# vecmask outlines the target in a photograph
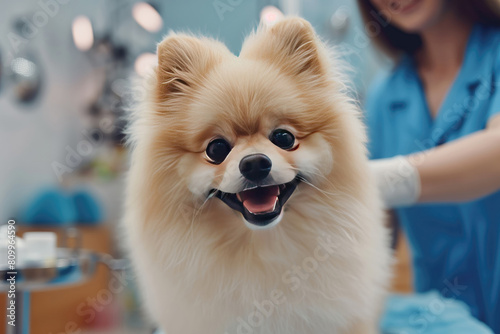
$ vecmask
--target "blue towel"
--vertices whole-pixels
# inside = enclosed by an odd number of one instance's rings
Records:
[[[381,321],[381,332],[385,334],[445,334],[449,333],[456,334],[494,334],[492,330],[471,315],[469,308],[465,303],[457,300],[444,298],[437,291],[432,291],[424,294],[406,295],[392,295],[387,300],[385,313]]]
[[[35,225],[62,225],[66,226],[75,223],[90,225],[95,225],[103,221],[103,217],[102,210],[96,198],[88,191],[82,189],[77,191],[72,194],[62,189],[55,188],[41,190],[29,204],[24,214],[22,219],[26,224]]]
[[[53,189],[45,189],[38,192],[34,198],[28,205],[21,220],[28,225],[62,225],[66,226],[75,221],[76,215],[74,204],[68,193],[60,189],[55,188]]]
[[[76,212],[76,222],[80,224],[91,225],[95,225],[100,223],[103,219],[102,211],[96,199],[89,191],[81,189],[77,191],[72,194],[72,198]]]
[[[492,330],[472,316],[467,305],[460,301],[444,298],[438,293],[434,291],[423,294],[401,295],[391,295],[387,300],[385,312],[381,321],[380,327],[381,333],[386,334],[494,334]],[[162,334],[161,330],[157,330],[154,334]]]

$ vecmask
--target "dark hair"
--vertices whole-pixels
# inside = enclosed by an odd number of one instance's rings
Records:
[[[372,34],[372,38],[375,44],[386,53],[393,58],[397,58],[403,53],[412,54],[422,47],[422,41],[419,35],[405,32],[390,23],[387,17],[384,17],[384,13],[377,10],[370,0],[358,0],[358,4],[361,12],[362,17],[367,29],[372,25],[377,25],[376,32]],[[479,0],[475,1],[469,0],[454,0],[453,4],[463,16],[470,18],[474,22],[478,22],[487,25],[491,25],[500,26],[500,0]]]

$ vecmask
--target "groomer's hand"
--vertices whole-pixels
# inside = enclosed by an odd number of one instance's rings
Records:
[[[393,158],[373,160],[369,162],[381,195],[384,204],[387,209],[410,205],[416,203],[420,196],[421,188],[421,183],[419,174],[417,168],[410,163],[406,157],[402,156],[397,156]]]

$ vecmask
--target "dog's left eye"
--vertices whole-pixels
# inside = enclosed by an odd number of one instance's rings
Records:
[[[275,129],[271,134],[269,139],[270,139],[272,143],[281,148],[285,150],[289,150],[293,148],[295,143],[295,139],[294,135],[290,132],[286,130],[282,129]]]
[[[208,145],[206,149],[206,154],[207,156],[213,163],[218,164],[222,163],[230,152],[231,151],[231,147],[229,143],[225,140],[221,138],[219,138],[211,141]]]

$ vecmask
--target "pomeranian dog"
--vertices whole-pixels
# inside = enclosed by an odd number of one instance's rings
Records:
[[[381,205],[367,164],[364,129],[355,103],[346,95],[346,87],[328,50],[321,42],[308,22],[298,18],[287,18],[271,27],[262,26],[245,40],[240,55],[236,56],[216,40],[171,32],[158,46],[158,66],[148,82],[148,97],[137,109],[129,132],[132,149],[131,167],[128,175],[125,225],[130,253],[147,311],[166,334],[289,334],[376,333],[390,270],[390,254]]]

